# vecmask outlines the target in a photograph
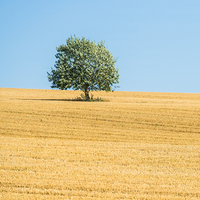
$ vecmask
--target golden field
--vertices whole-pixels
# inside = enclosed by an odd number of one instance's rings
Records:
[[[162,93],[128,92],[93,92],[94,97],[101,97],[107,101],[101,102],[91,102],[69,101],[81,95],[80,91],[40,90],[16,89],[0,88],[0,199],[125,199],[200,199],[200,94]]]

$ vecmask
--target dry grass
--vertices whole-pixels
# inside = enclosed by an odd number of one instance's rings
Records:
[[[200,199],[200,94],[151,93],[133,92],[116,92],[110,93],[98,92],[94,93],[95,97],[99,96],[108,101],[104,102],[85,102],[67,101],[79,96],[80,92],[69,91],[10,89],[0,88],[0,199]]]

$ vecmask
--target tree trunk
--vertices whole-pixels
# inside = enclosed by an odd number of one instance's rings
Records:
[[[86,85],[85,89],[84,93],[85,91],[85,96],[86,100],[89,100],[90,98],[88,89],[88,85],[87,87]]]

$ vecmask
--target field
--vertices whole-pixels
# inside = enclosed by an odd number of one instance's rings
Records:
[[[0,199],[102,199],[178,199],[200,199],[200,94],[156,93],[132,92],[94,92],[94,97],[102,97],[105,102],[87,102],[69,101],[81,95],[79,91],[39,90],[17,89],[0,88]]]

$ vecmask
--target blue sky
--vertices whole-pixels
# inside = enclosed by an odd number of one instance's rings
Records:
[[[103,40],[108,48],[117,60],[116,66],[119,70],[120,76],[119,91],[169,92],[194,93],[200,93],[200,0],[16,0],[0,0],[0,23],[1,27],[0,36],[0,87],[15,88],[46,89],[50,89],[51,84],[47,78],[47,73],[54,65],[55,61],[56,47],[65,43],[66,39],[74,34],[78,37],[90,38],[92,40],[99,41]]]

